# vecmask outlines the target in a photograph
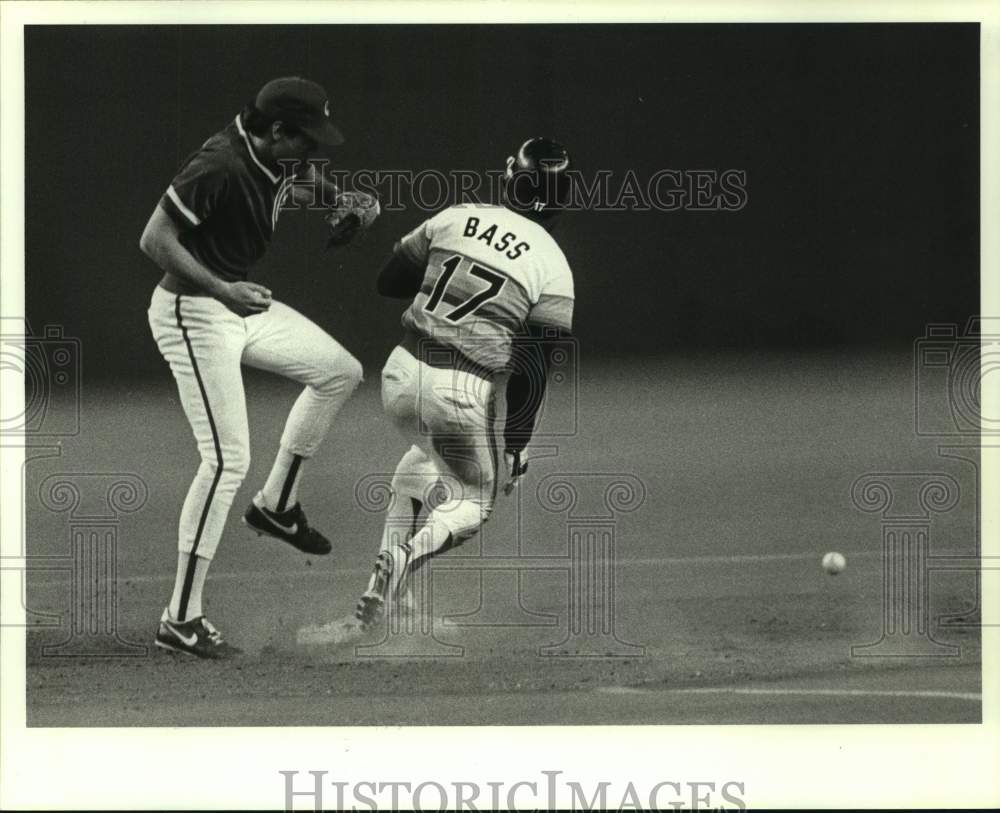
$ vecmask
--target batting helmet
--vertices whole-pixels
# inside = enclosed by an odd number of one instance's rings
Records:
[[[536,137],[525,141],[514,156],[508,156],[505,177],[505,202],[508,207],[523,214],[540,219],[550,217],[568,204],[570,196],[570,157],[565,147],[549,138]]]

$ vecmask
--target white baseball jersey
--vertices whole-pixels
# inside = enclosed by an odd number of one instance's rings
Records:
[[[421,289],[402,319],[404,327],[449,345],[493,371],[503,371],[510,362],[512,337],[528,322],[567,329],[572,327],[574,288],[572,274],[564,254],[549,233],[539,224],[503,206],[457,205],[441,211],[401,239],[399,250],[404,257],[426,269]]]

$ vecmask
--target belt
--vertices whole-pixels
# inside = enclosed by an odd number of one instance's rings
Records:
[[[170,293],[179,295],[192,296],[210,297],[210,294],[183,281],[167,271],[161,279],[158,286]]]
[[[493,379],[495,372],[487,367],[474,361],[455,347],[435,340],[417,333],[411,330],[406,330],[399,346],[408,352],[420,361],[434,368],[458,370],[472,374],[489,381]]]

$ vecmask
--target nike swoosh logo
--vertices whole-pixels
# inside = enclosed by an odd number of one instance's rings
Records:
[[[266,509],[261,508],[261,513],[268,522],[274,527],[285,533],[295,535],[298,529],[298,524],[294,523],[290,526],[285,526],[278,522],[270,516]]]
[[[175,627],[168,622],[167,623],[168,628],[187,646],[194,646],[198,641],[197,635],[185,636]]]

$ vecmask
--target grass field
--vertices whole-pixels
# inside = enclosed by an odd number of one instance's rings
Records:
[[[166,371],[156,385],[84,387],[81,434],[66,441],[60,454],[28,466],[26,516],[29,557],[66,557],[72,528],[94,522],[41,504],[41,485],[56,473],[99,490],[107,485],[87,473],[135,473],[149,489],[144,507],[117,519],[117,630],[121,638],[148,648],[135,657],[72,657],[43,650],[70,634],[73,575],[65,569],[29,573],[28,723],[35,726],[145,725],[975,722],[981,718],[979,632],[974,626],[931,624],[934,637],[958,647],[954,657],[852,658],[851,647],[878,640],[882,623],[881,517],[852,505],[851,484],[866,472],[946,473],[962,486],[957,505],[931,522],[931,553],[973,554],[976,536],[975,469],[914,435],[911,357],[844,354],[722,355],[583,368],[579,388],[577,437],[538,442],[558,447],[558,454],[535,462],[517,500],[503,498],[481,537],[433,563],[433,635],[403,634],[366,649],[300,649],[293,643],[296,628],[350,611],[377,547],[380,517],[357,507],[354,486],[370,475],[391,472],[403,446],[380,415],[376,369],[342,413],[324,449],[310,465],[299,495],[313,523],[334,538],[334,555],[312,559],[247,532],[235,519],[266,475],[295,387],[252,375],[247,382],[254,460],[208,580],[207,613],[246,656],[234,663],[203,663],[155,651],[151,637],[173,582],[176,516],[197,460],[193,441]],[[614,599],[612,636],[567,639],[572,617],[564,560],[574,527],[614,533]],[[646,495],[633,512],[609,513],[599,494],[584,493],[572,516],[543,510],[536,489],[548,475],[566,475],[589,488],[628,475]],[[971,572],[935,573],[930,581],[930,617],[971,612],[976,606],[976,578]],[[846,554],[848,570],[833,578],[818,563],[828,549]],[[593,599],[578,592],[584,612]]]

